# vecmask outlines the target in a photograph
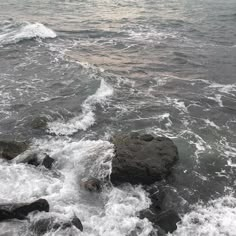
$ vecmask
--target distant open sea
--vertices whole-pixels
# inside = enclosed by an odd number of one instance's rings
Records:
[[[172,236],[236,236],[236,24],[236,0],[59,0],[0,0],[0,140],[31,141],[31,150],[41,155],[46,152],[57,161],[56,169],[52,172],[17,163],[0,162],[0,203],[29,202],[39,198],[47,199],[51,207],[50,215],[65,219],[74,213],[79,216],[84,227],[84,232],[78,232],[75,228],[48,233],[47,235],[82,236],[148,236],[153,229],[150,221],[138,219],[138,212],[148,207],[151,201],[142,186],[130,186],[106,188],[100,195],[87,194],[81,190],[78,183],[81,178],[91,175],[101,179],[109,174],[110,169],[104,168],[104,159],[113,156],[114,146],[108,141],[116,133],[133,131],[144,132],[171,138],[178,147],[180,159],[173,171],[173,177],[164,184],[169,197],[168,204],[180,214],[182,221]],[[28,221],[13,221],[0,223],[0,236],[30,236]],[[41,117],[48,119],[47,131],[32,128],[31,122]],[[38,216],[30,215],[32,221]]]

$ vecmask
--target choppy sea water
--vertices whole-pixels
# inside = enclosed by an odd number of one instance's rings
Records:
[[[81,219],[84,226],[84,233],[78,232],[75,228],[47,234],[52,235],[127,236],[135,232],[140,236],[147,236],[152,230],[152,224],[147,220],[142,220],[137,217],[139,211],[148,207],[151,201],[142,186],[106,187],[100,195],[87,193],[79,186],[80,179],[86,176],[93,176],[102,179],[109,175],[114,149],[109,140],[112,135],[121,131],[137,131],[167,136],[173,139],[179,150],[180,160],[173,171],[173,176],[165,183],[159,183],[168,193],[167,204],[178,211],[182,219],[173,235],[188,236],[201,236],[236,235],[236,197],[235,193],[236,143],[236,29],[236,2],[232,0],[223,1],[217,0],[194,1],[190,0],[156,0],[120,0],[59,0],[55,1],[45,0],[12,0],[6,1],[0,0],[0,139],[31,140],[31,152],[37,152],[39,156],[47,153],[57,161],[52,172],[18,163],[20,156],[11,164],[2,161],[0,167],[0,203],[33,201],[39,198],[47,198],[51,207],[51,215],[66,221],[75,214]],[[0,223],[0,235],[31,235],[28,231],[29,222],[14,221],[10,223]],[[47,132],[34,129],[30,125],[33,119],[43,116],[49,120]],[[31,221],[45,217],[43,214],[29,216]]]

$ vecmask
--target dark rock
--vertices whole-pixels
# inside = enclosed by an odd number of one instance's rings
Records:
[[[53,164],[55,160],[48,155],[47,154],[43,160],[42,165],[46,167],[44,168],[51,169],[52,168],[52,164]]]
[[[51,169],[53,164],[55,160],[48,155],[46,153],[45,156],[43,160],[40,160],[40,159],[37,154],[38,153],[32,153],[28,155],[25,159],[20,162],[25,163],[36,166],[36,167],[40,165],[43,165],[45,168],[50,169]]]
[[[35,235],[43,235],[52,229],[53,229],[54,218],[50,217],[52,218],[41,219],[34,222],[33,222],[29,228],[34,234]]]
[[[80,181],[80,186],[87,190],[87,191],[94,192],[100,192],[101,190],[101,181],[95,178],[91,177],[89,178],[85,178]]]
[[[30,204],[10,204],[0,205],[0,221],[11,219],[17,219],[21,220],[25,219],[27,215],[31,212],[36,211],[44,211],[48,212],[49,210],[49,206],[48,202],[44,199],[40,199]]]
[[[112,170],[111,179],[112,183],[117,184],[127,182],[134,184],[150,184],[166,177],[170,172],[171,168],[175,163],[178,159],[178,153],[177,148],[174,144],[173,141],[168,138],[164,137],[154,137],[150,135],[141,135],[141,136],[137,133],[133,133],[129,134],[124,134],[118,135],[113,138],[113,142],[115,146],[116,155],[113,159],[112,164]]]
[[[18,207],[12,211],[13,213],[16,217],[17,219],[21,219],[26,216],[31,212],[36,211],[42,211],[49,212],[49,203],[44,199],[40,199],[36,201],[27,205],[24,205],[20,207]],[[17,218],[18,216],[21,218]]]
[[[147,208],[149,209],[145,209],[139,212],[139,218],[142,219],[146,218],[151,222],[155,223],[157,216],[160,212],[155,211],[155,209]]]
[[[40,165],[40,161],[39,161],[36,153],[35,153],[31,154],[31,155],[27,157],[26,162],[26,163],[30,165],[39,166]]]
[[[77,216],[74,216],[71,222],[72,224],[82,232],[83,232],[83,226],[80,220]]]
[[[83,231],[83,227],[81,222],[76,215],[75,217],[74,215],[73,220],[64,222],[60,221],[54,217],[46,218],[38,220],[32,223],[32,224],[30,227],[30,229],[34,234],[39,235],[43,235],[48,232],[52,230],[56,230],[60,228],[63,229],[69,228],[73,226],[73,225],[78,229],[81,231]]]
[[[6,141],[0,141],[0,157],[5,159],[7,160],[11,160],[20,154],[27,150],[28,146],[25,142]]]
[[[0,222],[6,220],[15,218],[14,217],[14,215],[9,211],[4,209],[0,209]]]
[[[37,161],[39,160],[35,158],[30,160],[27,162],[29,165],[33,165],[36,166],[36,167],[40,165],[41,164]]]
[[[174,232],[177,228],[177,226],[176,224],[181,221],[181,220],[177,213],[173,210],[166,210],[168,211],[163,212],[159,215],[158,216],[155,222],[155,223],[163,229],[166,233],[170,233]]]
[[[145,135],[141,135],[140,138],[140,139],[145,141],[148,142],[152,141],[154,138],[152,135],[148,134],[143,134]]]
[[[157,211],[161,211],[165,210],[165,205],[166,193],[165,189],[158,185],[154,184],[154,185],[145,186],[145,190],[149,193],[149,198],[151,199],[152,203],[151,208],[156,210]]]
[[[72,223],[70,222],[62,222],[58,221],[55,217],[51,217],[49,218],[41,219],[34,222],[33,223],[30,227],[30,229],[34,234],[39,235],[43,235],[48,232],[52,230],[56,230],[60,228],[62,229],[66,229],[67,228],[72,227]]]
[[[177,229],[177,225],[176,224],[181,220],[177,213],[173,210],[167,210],[161,213],[157,211],[153,208],[149,208],[142,211],[140,213],[139,217],[142,219],[146,218],[151,222],[153,223],[154,227],[158,229],[159,233],[160,232],[164,230],[165,234],[166,233],[170,232],[171,233]]]
[[[152,202],[151,206],[147,209],[141,211],[139,216],[141,219],[146,218],[151,222],[152,222],[154,227],[158,230],[158,235],[164,235],[169,232],[172,232],[177,228],[176,223],[180,221],[180,219],[177,213],[173,210],[171,209],[176,209],[176,205],[172,203],[177,200],[176,195],[169,203],[169,196],[171,193],[166,186],[166,181],[163,181],[147,186],[145,186],[145,190],[149,193],[149,198],[150,198]]]
[[[45,129],[47,126],[48,119],[46,117],[42,116],[38,117],[37,117],[33,119],[31,123],[31,127],[34,129]]]

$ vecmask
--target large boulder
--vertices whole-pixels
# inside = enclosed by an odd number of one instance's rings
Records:
[[[112,161],[112,166],[111,181],[116,184],[121,183],[128,182],[132,184],[151,184],[164,178],[169,174],[172,167],[178,159],[178,153],[177,148],[171,139],[164,137],[155,137],[149,134],[141,135],[137,133],[133,133],[129,134],[121,134],[114,137],[113,140],[115,147],[116,154]]]
[[[13,159],[20,154],[27,150],[28,146],[25,142],[7,141],[0,141],[0,157],[5,159],[7,160],[11,160]]]
[[[4,204],[0,205],[0,222],[6,220],[13,219],[17,219],[21,220],[25,219],[28,214],[34,211],[42,211],[49,212],[49,203],[44,199],[40,199],[38,200],[28,204]]]

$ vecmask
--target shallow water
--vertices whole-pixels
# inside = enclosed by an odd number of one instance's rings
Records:
[[[70,232],[51,232],[47,235],[62,235],[127,236],[135,232],[139,235],[146,236],[152,231],[151,222],[137,218],[138,211],[149,207],[150,199],[141,186],[125,186],[118,188],[106,186],[101,195],[90,195],[80,189],[79,180],[86,176],[94,176],[103,179],[109,176],[114,149],[109,141],[111,136],[120,131],[134,131],[147,132],[172,138],[179,150],[180,160],[168,182],[158,184],[168,192],[167,204],[179,212],[183,220],[174,235],[213,235],[235,235],[235,214],[236,120],[236,39],[235,22],[236,2],[232,0],[224,2],[218,0],[194,1],[178,1],[90,0],[38,1],[0,0],[0,139],[30,140],[32,144],[30,152],[37,152],[42,159],[45,152],[57,160],[53,171],[28,166],[18,162],[9,164],[2,161],[0,175],[0,202],[27,202],[43,197],[49,201],[52,214],[65,221],[75,214],[81,219],[85,229],[82,234],[73,228]],[[0,223],[0,235],[31,235],[28,230],[29,222]],[[32,119],[45,115],[49,121],[46,132],[31,128]],[[30,216],[31,222],[45,215],[41,214]],[[19,160],[25,156],[18,156]]]

